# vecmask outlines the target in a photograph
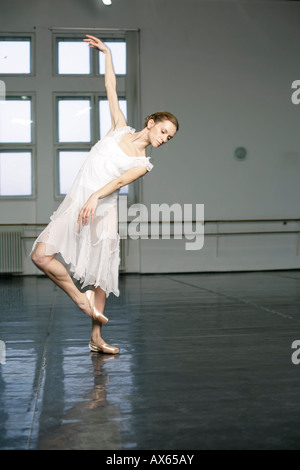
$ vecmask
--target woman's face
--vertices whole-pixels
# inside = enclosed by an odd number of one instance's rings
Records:
[[[170,121],[166,120],[155,123],[154,120],[150,119],[147,126],[149,130],[149,134],[150,142],[153,147],[157,148],[167,142],[174,137],[177,131],[176,126]]]

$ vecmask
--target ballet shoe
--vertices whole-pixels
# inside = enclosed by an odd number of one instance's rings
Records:
[[[95,293],[91,290],[89,290],[85,292],[85,294],[88,300],[93,313],[92,316],[93,319],[103,324],[107,324],[109,320],[108,319],[108,318],[97,310],[95,306]]]
[[[91,340],[90,339],[89,346],[90,350],[94,352],[101,352],[107,354],[118,354],[119,352],[119,348],[109,345],[105,343],[101,345],[97,345]]]

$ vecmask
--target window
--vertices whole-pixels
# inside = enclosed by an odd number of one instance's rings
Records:
[[[1,145],[0,158],[0,196],[33,196],[33,157],[34,149],[33,126],[33,96],[24,96],[9,96],[4,100],[0,100],[0,141]]]
[[[91,74],[91,52],[89,47],[81,40],[83,39],[71,40],[59,39],[57,42],[57,74]]]
[[[32,141],[32,111],[31,100],[26,95],[22,98],[8,98],[0,102],[0,143],[21,142],[28,143]]]
[[[100,135],[100,139],[104,137],[107,133],[109,130],[111,126],[111,120],[110,115],[109,104],[107,99],[100,98],[99,101],[99,114],[100,130],[99,128]],[[126,120],[127,118],[127,102],[125,98],[120,98],[119,101],[119,105],[122,112]]]
[[[0,84],[0,179],[0,197],[33,197],[33,183],[34,177],[33,162],[35,151],[34,120],[34,93],[21,93],[15,92],[6,97],[6,78]],[[33,50],[34,46],[34,33],[19,34],[15,33],[5,34],[1,32],[0,37],[0,76],[14,75],[15,87],[18,88],[17,83],[22,86],[23,77],[34,74]]]
[[[111,120],[103,77],[105,73],[105,55],[91,48],[84,41],[86,29],[67,31],[62,28],[54,28],[52,32],[53,58],[53,74],[56,79],[56,89],[60,89],[60,93],[53,92],[55,141],[54,142],[56,169],[56,181],[55,196],[60,200],[68,191],[79,169],[91,148],[97,141],[106,135],[111,126]],[[100,30],[95,30],[89,33],[100,38],[111,49],[113,64],[117,79],[117,87],[120,107],[125,117],[133,127],[138,127],[138,113],[138,31]],[[129,187],[124,187],[119,192],[129,194]],[[132,189],[132,198],[138,193]]]
[[[84,36],[80,35],[77,37],[73,36],[65,37],[55,36],[55,58],[56,68],[55,73],[59,75],[105,75],[105,57],[100,51],[97,55],[83,40]],[[126,75],[126,43],[125,39],[111,39],[102,41],[110,48],[114,65],[114,68],[116,75]]]
[[[66,194],[69,190],[75,178],[86,158],[88,154],[88,151],[84,151],[60,150],[58,153],[58,168],[59,176],[58,183],[59,187],[58,189],[60,195]]]
[[[8,151],[4,152],[0,151],[0,196],[28,196],[32,195],[32,153],[23,151]]]
[[[58,111],[57,115],[58,119],[58,142],[91,142],[91,100],[88,98],[79,97],[81,98],[58,98]]]
[[[105,43],[111,51],[112,56],[114,65],[114,68],[116,75],[126,75],[126,43],[123,41],[106,41]],[[105,56],[101,53],[99,53],[99,74],[105,74]]]
[[[38,157],[39,169],[42,170],[46,161],[47,172],[39,171],[38,187],[43,192],[45,179],[49,180],[49,173],[52,163],[48,156],[53,154],[53,167],[55,178],[54,197],[61,200],[69,188],[92,146],[107,133],[111,123],[103,76],[105,72],[105,63],[103,54],[92,49],[82,41],[87,30],[78,28],[73,30],[60,28],[54,28],[48,32],[52,35],[52,57],[50,49],[45,50],[43,56],[44,63],[40,60],[38,70],[35,61],[35,39],[39,32],[13,33],[0,32],[0,197],[35,198],[35,184],[37,152],[36,147],[37,135],[39,144],[39,153]],[[110,47],[117,79],[117,84],[120,106],[130,126],[139,127],[139,109],[138,105],[139,87],[138,81],[139,49],[138,30],[129,31],[94,29],[90,33],[100,38]],[[45,81],[45,63],[50,64],[52,59],[52,76],[48,74]],[[38,104],[35,93],[23,90],[34,90],[37,82],[39,86]],[[49,96],[51,92],[53,106],[49,108]],[[131,184],[130,190],[135,198],[136,192]],[[49,197],[49,185],[47,185],[47,197]],[[31,80],[31,76],[36,76],[36,81]],[[121,192],[127,191],[123,187]],[[50,140],[53,135],[52,145]]]
[[[0,75],[15,74],[33,74],[32,51],[32,45],[33,35],[24,37],[16,36],[0,36]]]
[[[54,95],[55,105],[55,121],[56,135],[55,139],[57,176],[56,189],[56,196],[60,198],[67,193],[88,152],[95,143],[106,135],[112,125],[103,77],[105,73],[105,56],[89,47],[83,40],[86,35],[79,33],[69,33],[63,34],[53,33],[54,61],[54,75],[58,77],[68,75],[68,85],[72,84],[72,88],[77,92],[73,94],[66,92]],[[121,80],[117,88],[120,93],[119,100],[120,108],[127,119],[127,105],[125,80],[127,72],[127,45],[125,37],[117,37],[111,34],[107,39],[103,39],[103,34],[95,32],[95,36],[102,37],[103,42],[110,48],[117,80]],[[80,76],[90,77],[86,83],[86,89],[81,93],[77,83]],[[86,93],[90,85],[97,87],[90,93]],[[127,188],[122,188],[121,192],[127,192]],[[66,81],[61,84],[65,86]]]

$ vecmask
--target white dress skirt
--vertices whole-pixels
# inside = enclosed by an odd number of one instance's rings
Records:
[[[132,157],[123,152],[118,143],[124,134],[136,132],[133,128],[126,126],[111,132],[93,146],[65,198],[58,208],[50,218],[50,222],[36,240],[32,249],[31,253],[38,242],[46,243],[46,255],[51,255],[59,253],[67,264],[73,277],[82,283],[82,288],[92,285],[96,287],[100,286],[106,293],[107,298],[110,293],[119,296],[118,280],[119,276],[120,252],[119,248],[120,240],[118,232],[118,190],[99,201],[94,217],[94,221],[85,226],[77,222],[79,212],[90,196],[96,191],[124,173],[134,167],[144,166],[149,172],[153,167],[149,157]]]

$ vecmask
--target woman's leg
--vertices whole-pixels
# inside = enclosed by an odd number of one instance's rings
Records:
[[[96,346],[100,348],[100,352],[111,354],[118,354],[119,350],[117,347],[108,345],[102,337],[101,331],[102,325],[97,322],[93,319],[92,324],[92,329],[91,340]],[[103,314],[104,312],[106,301],[106,293],[99,287],[93,289],[95,293],[95,307],[99,312]]]
[[[106,293],[99,287],[95,288],[92,289],[95,293],[95,307],[100,313],[104,314],[104,312],[106,301]],[[101,331],[101,324],[93,319],[92,322],[92,329],[91,338],[93,342],[97,345],[101,345],[106,342],[102,339]]]
[[[56,284],[63,290],[65,291],[81,310],[83,310],[87,315],[92,316],[92,312],[87,298],[84,293],[78,290],[69,274],[63,264],[58,261],[54,255],[49,256],[45,255],[45,251],[46,245],[42,242],[38,242],[33,252],[32,256],[32,260],[37,267],[41,270]]]

